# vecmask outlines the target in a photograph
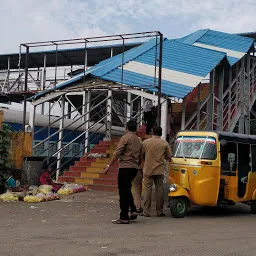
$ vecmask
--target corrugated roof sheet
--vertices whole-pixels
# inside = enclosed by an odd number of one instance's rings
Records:
[[[254,44],[254,40],[250,38],[205,29],[196,32],[180,39],[172,40],[165,39],[163,43],[163,58],[162,81],[162,93],[168,96],[182,98],[184,97],[198,84],[223,60],[227,57],[231,66],[238,61]],[[156,41],[153,39],[143,44],[124,53],[123,80],[122,79],[122,53],[116,56],[103,61],[86,71],[86,75],[92,75],[99,78],[110,81],[124,84],[130,86],[147,89],[149,91],[157,91],[153,86],[158,82],[155,76],[155,60],[156,49],[155,45]],[[57,86],[57,89],[62,89],[82,79],[84,74],[83,73]],[[46,91],[37,95],[31,99],[37,98],[49,92]]]
[[[225,53],[214,51],[180,43],[173,40],[165,40],[163,43],[162,93],[168,96],[183,98],[209,74],[225,57]],[[154,84],[158,82],[155,78],[155,58],[156,50],[154,45],[149,50],[149,46],[144,48],[144,53],[140,47],[133,51],[133,56],[138,55],[134,58],[125,57],[126,63],[124,67],[123,84],[131,86],[143,88],[149,91],[156,91]],[[122,83],[122,71],[120,59],[104,67],[91,72],[91,75],[98,77],[102,79],[119,83]]]
[[[248,52],[253,45],[254,40],[251,38],[241,36],[233,34],[230,34],[222,32],[210,30],[199,30],[189,35],[177,40],[180,42],[188,44],[192,44],[201,47],[215,50],[227,53],[228,62],[229,60],[230,65],[234,65],[238,60]]]

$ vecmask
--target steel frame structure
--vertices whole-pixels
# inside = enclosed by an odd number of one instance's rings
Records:
[[[50,157],[57,157],[51,165],[57,164],[56,171],[56,180],[63,168],[63,158],[65,150],[73,143],[82,138],[84,142],[81,150],[84,154],[90,149],[89,138],[91,132],[97,133],[104,129],[105,139],[109,139],[114,135],[121,135],[125,130],[124,126],[127,120],[132,118],[137,120],[139,126],[142,121],[142,111],[141,92],[145,98],[150,98],[158,103],[158,123],[166,127],[167,123],[167,103],[166,99],[162,98],[161,89],[162,59],[162,51],[163,35],[158,31],[140,33],[88,38],[42,42],[22,44],[20,48],[25,46],[26,52],[25,85],[23,90],[27,90],[28,78],[28,63],[29,49],[33,47],[56,45],[56,54],[58,50],[58,45],[84,43],[85,51],[83,68],[84,72],[84,78],[82,82],[66,90],[56,90],[57,80],[55,79],[55,91],[37,100],[33,101],[30,113],[29,124],[33,137],[44,129],[48,130],[48,137],[34,146],[34,150],[46,143],[47,156],[46,161],[50,163]],[[125,41],[137,38],[149,38],[156,37],[156,48],[159,46],[159,51],[156,49],[155,64],[155,75],[158,67],[158,74],[153,85],[145,85],[145,88],[155,86],[158,90],[157,95],[138,91],[134,88],[127,87],[123,82],[124,70],[124,51],[122,53],[122,76],[120,84],[111,83],[97,79],[87,79],[85,72],[87,68],[87,44],[95,42],[106,42],[118,40],[122,40],[123,48],[124,49]],[[34,128],[36,123],[36,109],[40,105],[44,106],[47,102],[49,103],[48,120],[48,125],[40,130],[35,132]],[[82,133],[65,145],[62,140],[67,136],[62,133],[72,127],[71,134],[78,130]],[[56,119],[51,117],[51,109],[58,103],[60,107],[60,117]],[[57,148],[55,152],[50,153],[50,143],[52,138],[58,136],[57,144]],[[82,103],[78,106],[69,98],[78,95],[82,95]],[[25,130],[26,111],[24,110],[23,123],[23,129]],[[119,98],[117,93],[125,93],[125,100]],[[57,132],[51,133],[51,127],[56,127],[56,124],[58,128]],[[97,102],[97,98],[104,95],[100,102]],[[26,110],[26,99],[24,96],[24,109]],[[114,123],[114,115],[119,120]],[[55,78],[57,71],[57,63],[55,69]],[[158,77],[158,85],[155,83]],[[98,95],[93,97],[96,92]],[[111,52],[111,57],[113,56],[113,52]],[[45,75],[42,75],[44,81]],[[163,133],[166,134],[166,128]],[[159,52],[159,56],[157,56],[157,52]]]
[[[123,46],[122,59],[122,80],[121,84],[123,84],[123,77],[124,69],[123,71],[124,59],[125,41],[129,40],[156,37],[156,48],[159,43],[159,57],[157,57],[157,52],[156,50],[155,70],[158,62],[158,85],[154,84],[154,85],[158,90],[158,103],[160,103],[161,94],[161,90],[162,62],[162,54],[163,34],[159,31],[151,31],[149,32],[144,32],[128,34],[123,34],[107,36],[95,37],[78,38],[74,39],[62,40],[57,40],[41,42],[25,43],[20,44],[20,56],[21,54],[22,48],[25,48],[26,55],[25,64],[25,70],[24,91],[28,91],[28,80],[29,72],[28,68],[29,54],[31,48],[37,47],[45,47],[54,46],[56,55],[55,70],[55,80],[54,87],[56,90],[57,82],[57,78],[58,58],[57,60],[58,52],[58,47],[62,45],[72,45],[83,44],[85,49],[84,54],[84,61],[83,65],[84,75],[84,84],[85,82],[85,72],[88,67],[87,64],[87,48],[88,44],[105,42],[122,41]],[[27,102],[26,104],[27,97],[24,93],[24,104],[23,127],[23,131],[25,131],[26,113]],[[158,104],[158,122],[160,125],[160,121],[161,109],[160,104]],[[45,75],[43,75],[43,90],[45,87]],[[43,74],[45,74],[46,59],[45,55],[45,62]],[[111,122],[111,117],[109,117],[107,122]],[[110,98],[111,91],[109,91],[109,96]],[[108,105],[111,105],[110,101]],[[112,58],[112,51],[111,56]]]
[[[232,132],[238,125],[238,132],[248,134],[250,133],[250,114],[253,106],[256,100],[256,63],[254,53],[254,51],[247,54],[232,67],[231,67],[225,72],[224,67],[221,67],[217,70],[213,70],[210,75],[209,95],[201,103],[200,94],[200,84],[198,85],[197,110],[187,120],[183,127],[184,129],[211,130],[227,131]]]

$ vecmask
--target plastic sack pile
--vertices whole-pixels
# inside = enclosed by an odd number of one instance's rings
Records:
[[[64,186],[58,190],[58,194],[61,195],[69,195],[74,193],[83,192],[85,191],[85,187],[83,185],[75,184],[64,184]]]
[[[9,201],[16,201],[20,200],[18,198],[18,196],[11,192],[7,191],[7,192],[1,195],[0,198],[4,201],[8,202]]]
[[[38,187],[34,186],[29,187],[27,194],[24,198],[24,201],[29,203],[33,203],[49,201],[58,200],[60,199],[58,195],[54,193],[52,193],[52,186],[46,185],[42,185],[37,188]]]
[[[52,193],[53,187],[49,185],[42,185],[38,187],[36,186],[30,186],[26,192],[14,192],[8,191],[0,196],[0,199],[7,202],[10,201],[14,201],[23,200],[24,202],[33,203],[49,201],[58,200],[60,199],[59,195],[69,195],[74,193],[83,192],[87,189],[82,185],[76,184],[67,184],[65,183],[62,188],[59,189],[57,193]]]

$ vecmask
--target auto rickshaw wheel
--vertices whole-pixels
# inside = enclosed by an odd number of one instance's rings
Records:
[[[189,203],[188,199],[185,197],[174,197],[176,198],[172,198],[170,202],[170,211],[173,217],[178,218],[182,218],[186,216],[187,214],[188,207]]]
[[[251,210],[252,214],[256,214],[256,200],[252,200],[254,201],[251,201]]]

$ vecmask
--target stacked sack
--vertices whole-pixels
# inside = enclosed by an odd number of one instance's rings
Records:
[[[30,191],[28,195],[24,197],[24,200],[25,202],[34,203],[48,201],[58,200],[60,199],[58,195],[54,193],[52,193],[52,186],[46,185],[42,185],[38,187],[38,189],[34,186],[32,189],[30,186]]]
[[[58,194],[61,195],[69,195],[74,193],[83,192],[85,191],[85,187],[83,185],[75,184],[66,184],[66,182],[62,188],[58,190]]]
[[[1,195],[0,198],[2,200],[6,202],[11,201],[17,201],[19,200],[18,196],[13,193],[9,191],[7,191],[7,192]]]

